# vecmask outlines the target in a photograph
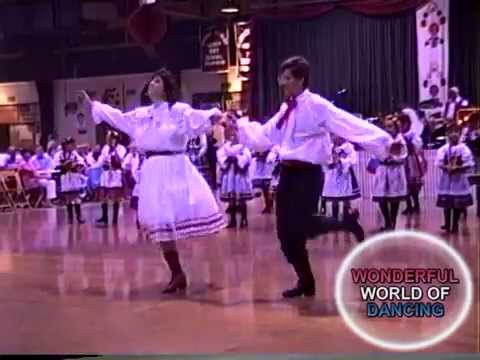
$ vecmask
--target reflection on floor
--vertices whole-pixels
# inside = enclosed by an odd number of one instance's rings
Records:
[[[318,285],[318,294],[314,300],[283,301],[280,296],[281,290],[294,283],[295,277],[280,253],[275,235],[273,215],[260,215],[261,204],[259,199],[249,204],[250,226],[247,230],[227,230],[216,236],[179,243],[181,255],[191,286],[184,297],[161,295],[160,290],[168,280],[169,274],[156,246],[146,242],[137,234],[133,213],[126,208],[117,228],[98,228],[92,225],[100,213],[97,205],[86,206],[84,211],[88,224],[67,226],[63,209],[32,210],[0,215],[0,353],[220,353],[294,353],[373,352],[378,350],[359,339],[346,327],[337,312],[332,294],[335,272],[343,258],[357,244],[345,234],[329,234],[309,243]],[[476,305],[467,322],[449,339],[430,351],[470,352],[479,351],[478,308],[478,274],[480,225],[472,210],[468,218],[468,227],[458,235],[450,236],[444,239],[461,252],[475,274]],[[412,227],[440,235],[441,211],[429,204],[420,217],[400,220],[399,228]],[[360,204],[362,222],[370,233],[381,226],[375,205],[363,200]]]

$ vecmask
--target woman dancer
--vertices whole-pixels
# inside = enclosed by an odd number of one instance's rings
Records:
[[[459,141],[461,132],[460,128],[456,125],[452,125],[447,129],[448,139],[448,143],[443,146],[438,150],[435,163],[442,171],[439,183],[437,206],[444,209],[445,224],[441,228],[447,232],[458,233],[460,215],[466,211],[467,207],[473,205],[473,199],[467,174],[474,166],[473,155],[467,145]]]
[[[75,149],[75,141],[72,137],[65,139],[62,143],[62,150],[55,154],[53,161],[55,167],[61,171],[60,184],[62,198],[66,205],[68,217],[68,223],[73,224],[74,208],[76,214],[77,222],[82,225],[85,221],[82,219],[81,208],[81,197],[86,185],[86,177],[82,174],[85,170],[85,164],[83,158],[79,155]]]
[[[420,210],[420,205],[419,194],[423,185],[424,179],[424,175],[426,172],[426,161],[423,152],[423,143],[421,138],[419,135],[420,132],[415,131],[415,127],[414,123],[418,121],[418,117],[413,110],[409,109],[403,111],[398,117],[398,118],[403,136],[406,142],[408,154],[405,164],[405,168],[406,172],[408,193],[406,200],[407,208],[401,213],[404,215],[419,214]]]
[[[103,169],[100,178],[99,198],[102,202],[101,208],[102,210],[102,216],[97,220],[97,224],[105,226],[108,225],[109,220],[108,211],[108,204],[110,200],[113,204],[113,215],[112,224],[117,226],[121,199],[122,200],[124,197],[124,190],[122,164],[126,152],[124,147],[118,147],[119,134],[115,132],[111,132],[108,134],[109,140],[109,146],[105,146],[99,159],[99,163]]]
[[[385,222],[384,227],[380,230],[393,230],[396,226],[400,202],[407,196],[407,186],[405,170],[405,160],[408,155],[405,141],[400,132],[400,126],[396,117],[391,116],[386,118],[384,125],[385,129],[390,135],[395,144],[401,144],[401,152],[396,155],[390,154],[387,158],[380,162],[374,176],[373,201],[378,203]]]
[[[105,122],[129,135],[141,151],[145,151],[147,158],[143,164],[139,191],[138,218],[141,226],[151,240],[160,244],[166,261],[173,277],[163,293],[171,293],[186,289],[187,279],[180,263],[176,244],[177,240],[216,233],[224,226],[223,216],[207,183],[185,154],[186,145],[189,138],[205,133],[211,125],[211,121],[221,117],[221,110],[215,109],[206,111],[194,110],[189,105],[179,102],[176,82],[172,74],[166,68],[153,73],[148,89],[148,94],[154,104],[150,106],[137,108],[131,112],[124,113],[105,104],[91,100],[86,92],[81,92],[80,99],[86,110],[91,111],[95,123]]]
[[[230,134],[226,134],[227,141],[218,151],[217,156],[221,171],[221,176],[220,199],[229,204],[227,211],[230,215],[230,220],[227,228],[235,228],[237,225],[236,217],[237,209],[241,215],[240,227],[247,227],[248,225],[246,201],[253,199],[252,185],[249,174],[249,167],[251,160],[251,153],[249,149],[242,144],[238,144],[238,136],[234,133]]]
[[[343,202],[343,214],[350,210],[350,201],[360,198],[360,188],[353,167],[357,162],[357,154],[352,144],[340,137],[334,136],[333,140],[332,159],[331,163],[325,166],[325,183],[323,188],[322,199],[328,202],[332,202],[332,214],[337,220],[339,217],[339,205]]]

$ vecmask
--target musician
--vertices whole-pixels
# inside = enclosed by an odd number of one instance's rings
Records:
[[[36,150],[36,154],[31,158],[29,162],[32,169],[37,173],[36,180],[41,187],[45,188],[47,201],[46,202],[46,206],[52,206],[51,201],[57,198],[56,186],[56,182],[52,179],[51,175],[54,170],[54,166],[53,159],[49,155],[45,153],[42,146],[38,146]]]
[[[252,158],[250,150],[242,144],[239,144],[237,134],[227,132],[226,135],[227,140],[223,146],[218,150],[217,155],[218,161],[221,171],[220,200],[229,203],[227,210],[230,218],[227,228],[235,228],[237,225],[236,216],[238,210],[241,216],[240,227],[246,227],[248,226],[246,201],[253,199],[252,185],[249,173],[249,168]]]
[[[122,164],[126,151],[124,147],[118,144],[119,134],[115,132],[111,132],[107,135],[109,138],[109,144],[105,146],[99,158],[98,163],[102,166],[103,170],[100,178],[99,199],[102,203],[102,216],[97,221],[97,225],[108,225],[108,202],[113,201],[113,215],[112,224],[115,225],[118,223],[118,219],[120,203],[124,196]]]
[[[443,117],[448,124],[455,121],[458,110],[465,107],[469,105],[468,101],[460,96],[460,92],[458,87],[451,87],[448,92],[448,98],[443,111]]]
[[[332,202],[332,215],[339,220],[339,204],[343,202],[343,214],[347,213],[350,208],[350,201],[360,198],[360,190],[356,175],[354,171],[353,167],[357,162],[357,154],[352,143],[347,142],[344,138],[333,135],[332,158],[328,165],[324,165],[325,181],[322,193],[322,200],[328,202]]]
[[[473,205],[473,199],[468,178],[468,173],[474,165],[472,153],[466,144],[460,142],[460,127],[454,123],[447,129],[448,139],[448,143],[443,146],[438,150],[435,163],[442,171],[438,187],[438,193],[437,206],[444,209],[444,213],[445,223],[442,227],[443,230],[453,233],[458,233],[460,216],[469,206]]]
[[[75,210],[77,221],[80,225],[84,223],[81,212],[81,196],[84,191],[86,183],[86,177],[84,176],[85,166],[84,159],[76,152],[76,143],[74,139],[70,137],[62,141],[62,150],[56,153],[53,161],[55,168],[61,171],[60,183],[61,195],[67,207],[68,220],[69,224],[73,224],[73,211]]]

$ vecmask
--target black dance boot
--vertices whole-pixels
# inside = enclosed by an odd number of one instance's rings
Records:
[[[320,214],[322,215],[326,215],[327,209],[327,203],[325,199],[322,199],[321,201],[321,205]]]
[[[96,221],[97,225],[108,225],[108,203],[102,203],[101,207],[102,211],[102,215],[101,218]]]
[[[463,215],[464,211],[464,209],[453,209],[453,221],[451,231],[451,233],[456,234],[458,234],[459,230],[459,223],[461,215]]]
[[[269,191],[267,190],[269,189],[263,189],[263,194],[265,203],[265,207],[262,211],[261,213],[264,214],[268,214],[272,213],[273,201],[273,200]]]
[[[234,204],[236,203],[233,203],[229,205],[226,211],[230,216],[230,218],[227,228],[236,228],[237,226],[237,222],[236,218],[237,206]]]
[[[344,214],[344,220],[343,222],[346,230],[352,233],[356,238],[358,242],[362,242],[365,238],[365,233],[363,228],[358,221],[359,217],[359,215],[358,210],[350,208]]]
[[[311,297],[315,296],[316,289],[315,288],[315,281],[313,273],[311,269],[309,260],[307,255],[292,264],[298,277],[297,285],[293,288],[285,291],[281,294],[285,298],[294,298],[303,296],[307,297]]]
[[[241,215],[240,226],[241,228],[248,227],[247,208],[247,206],[245,202],[242,202],[239,206],[240,213]]]
[[[414,211],[414,209],[412,205],[412,200],[411,195],[407,195],[406,202],[406,208],[402,213],[402,215],[411,215]]]
[[[113,225],[117,225],[118,223],[119,210],[120,206],[119,202],[114,202],[113,205],[113,218],[112,223]]]
[[[86,222],[82,219],[81,206],[80,204],[75,204],[74,206],[77,220],[78,224],[83,224]]]
[[[451,230],[451,225],[452,209],[447,208],[445,209],[444,210],[444,220],[445,224],[441,227],[441,229],[447,231],[445,232],[450,232]]]
[[[68,222],[70,225],[73,224],[73,204],[70,203],[66,205],[67,209],[67,212]]]
[[[169,251],[164,253],[164,257],[171,272],[171,279],[168,285],[163,291],[164,294],[169,294],[174,293],[178,291],[184,291],[187,286],[187,281],[179,260],[178,251]]]

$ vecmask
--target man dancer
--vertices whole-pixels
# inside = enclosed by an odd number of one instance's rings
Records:
[[[292,289],[284,291],[283,297],[315,296],[315,280],[310,266],[306,244],[307,239],[332,231],[346,230],[353,233],[359,242],[364,239],[364,231],[357,221],[358,214],[349,211],[342,221],[317,215],[322,172],[321,165],[329,162],[331,155],[331,143],[329,133],[333,133],[346,139],[351,142],[358,143],[381,158],[387,158],[390,148],[392,152],[398,152],[398,146],[392,146],[391,137],[382,130],[336,107],[325,99],[308,90],[310,67],[307,61],[301,57],[293,57],[284,61],[280,68],[279,84],[283,91],[286,100],[281,106],[279,112],[263,125],[243,119],[239,120],[237,124],[229,124],[233,129],[238,131],[240,142],[255,150],[263,151],[274,145],[280,145],[281,171],[276,200],[277,234],[284,254],[288,262],[292,264],[298,277],[297,285]]]

